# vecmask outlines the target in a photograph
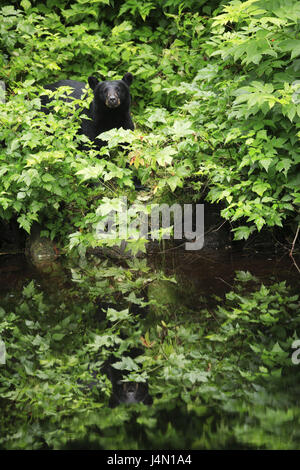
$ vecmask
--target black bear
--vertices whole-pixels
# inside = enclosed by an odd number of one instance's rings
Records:
[[[89,119],[81,118],[81,133],[85,134],[99,148],[105,143],[96,137],[100,134],[113,128],[134,129],[134,125],[130,115],[130,107],[131,101],[130,88],[133,78],[132,73],[126,73],[121,80],[106,81],[100,82],[94,77],[90,76],[88,80],[89,85],[94,93],[94,98],[90,105],[89,109],[83,112]],[[72,80],[62,80],[52,84],[46,85],[45,88],[53,91],[62,86],[69,86],[74,90],[71,94],[64,97],[64,100],[78,99],[82,98],[84,93],[85,83]],[[43,110],[48,113],[48,109],[43,107],[52,99],[43,95],[42,100]]]

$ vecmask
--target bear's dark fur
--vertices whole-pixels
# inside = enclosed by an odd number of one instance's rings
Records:
[[[114,128],[134,129],[134,125],[131,118],[130,113],[131,96],[130,95],[130,86],[133,80],[132,73],[126,73],[121,80],[106,81],[100,82],[94,77],[88,77],[88,83],[94,93],[94,97],[88,110],[83,111],[81,122],[81,133],[84,134],[100,148],[104,142],[96,138],[99,134]],[[52,84],[46,85],[45,88],[53,91],[62,86],[68,86],[73,88],[72,94],[64,96],[64,100],[69,101],[73,98],[78,99],[83,98],[84,93],[85,83],[72,80],[62,80]],[[42,98],[42,105],[45,106],[52,99],[44,95]],[[44,107],[43,110],[48,113],[48,109]],[[83,115],[86,115],[89,119],[85,119]]]

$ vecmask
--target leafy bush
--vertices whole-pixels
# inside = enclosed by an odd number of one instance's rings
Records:
[[[129,159],[144,184],[153,187],[157,200],[175,198],[222,202],[222,215],[231,222],[236,239],[247,238],[254,231],[290,223],[294,229],[298,222],[299,190],[299,153],[297,149],[300,106],[298,102],[299,79],[297,26],[300,14],[297,2],[261,2],[257,0],[226,2],[213,12],[218,3],[202,2],[202,17],[198,2],[127,1],[117,5],[107,0],[101,0],[88,4],[82,1],[41,3],[24,0],[20,4],[3,6],[1,11],[2,77],[8,86],[7,105],[1,105],[1,140],[7,149],[3,156],[1,201],[3,218],[17,217],[20,225],[28,231],[33,220],[40,220],[65,242],[64,235],[73,231],[78,222],[64,216],[64,229],[59,222],[58,208],[62,200],[89,219],[86,209],[87,205],[94,210],[88,188],[79,184],[75,170],[84,172],[84,181],[94,180],[103,172],[117,177],[114,195],[129,185],[130,170],[125,170],[126,157],[117,152],[104,154],[102,161],[97,163],[86,154],[81,156],[81,168],[75,157],[78,153],[73,142],[77,124],[65,115],[65,121],[59,124],[51,117],[39,117],[39,101],[33,94],[39,85],[66,78],[82,80],[95,73],[104,78],[117,78],[129,70],[136,77],[132,86],[134,120],[138,126],[135,139],[131,139]],[[37,152],[50,152],[46,159],[56,159],[55,167],[42,174],[45,164],[28,169],[28,155]],[[58,132],[58,126],[64,126],[64,134]]]

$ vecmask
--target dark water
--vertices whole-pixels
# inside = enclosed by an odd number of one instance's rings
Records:
[[[175,275],[178,281],[189,282],[195,291],[202,295],[210,296],[214,294],[221,295],[231,289],[236,271],[248,271],[259,279],[262,283],[267,284],[271,282],[284,281],[289,285],[297,290],[300,284],[300,274],[288,254],[271,254],[234,252],[230,250],[205,252],[189,252],[172,249],[156,255],[148,259],[149,265],[154,269],[163,269],[167,275]],[[50,266],[39,268],[32,265],[23,254],[0,256],[0,292],[4,294],[9,291],[19,291],[32,279],[46,287],[51,289],[51,283],[66,288],[72,284],[68,273],[68,269],[64,268],[64,262],[58,261]],[[295,256],[295,261],[300,267],[300,257]]]

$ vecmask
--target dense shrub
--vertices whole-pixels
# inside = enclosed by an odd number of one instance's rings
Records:
[[[96,180],[102,173],[105,182],[113,179],[115,185],[111,194],[103,185],[98,189],[97,198],[124,193],[124,187],[131,187],[131,171],[125,168],[128,158],[144,183],[153,188],[158,200],[169,199],[176,190],[176,198],[222,202],[222,215],[230,221],[236,239],[247,238],[254,231],[289,223],[294,231],[298,223],[299,191],[299,152],[297,148],[300,110],[298,22],[300,14],[299,5],[295,0],[262,2],[256,0],[224,2],[194,2],[130,1],[119,3],[101,0],[90,3],[85,1],[63,2],[49,1],[45,4],[25,0],[1,7],[2,77],[8,88],[6,105],[1,105],[2,176],[1,193],[2,218],[17,217],[21,226],[29,231],[32,220],[40,219],[59,237],[77,227],[76,217],[64,219],[64,230],[57,212],[62,202],[81,213],[79,224],[84,232],[92,216],[86,209],[86,200],[90,209],[95,211],[90,188],[81,185],[83,171],[83,181]],[[133,116],[137,129],[130,139],[131,151],[128,157],[112,150],[115,144],[111,142],[110,149],[100,162],[88,151],[78,162],[72,127],[67,119],[60,125],[53,116],[50,123],[39,115],[39,101],[33,93],[41,85],[61,79],[85,80],[91,74],[112,79],[121,77],[128,70],[136,77],[132,86]],[[47,173],[42,173],[46,164],[34,163],[38,151],[40,161],[46,158]],[[74,187],[79,189],[74,197]],[[185,195],[179,190],[184,187]]]

